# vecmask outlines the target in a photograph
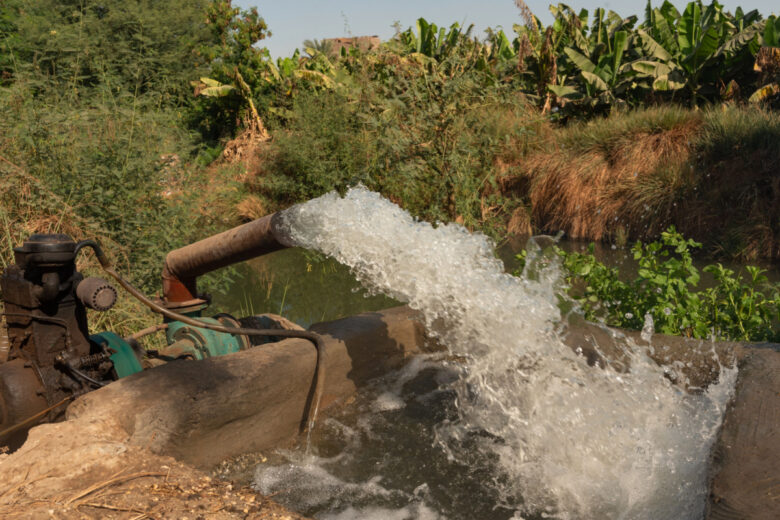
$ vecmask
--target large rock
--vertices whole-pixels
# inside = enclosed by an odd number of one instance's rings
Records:
[[[734,399],[726,413],[721,433],[714,450],[711,491],[707,518],[713,520],[775,520],[780,518],[780,345],[775,344],[742,349],[739,365],[739,375]]]

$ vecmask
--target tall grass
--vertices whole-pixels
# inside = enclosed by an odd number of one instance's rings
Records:
[[[76,240],[91,238],[99,240],[119,269],[125,272],[130,271],[128,248],[112,239],[109,232],[98,224],[79,215],[73,206],[52,191],[47,185],[4,157],[0,155],[0,271],[14,262],[13,248],[19,246],[32,233],[67,233]],[[151,323],[154,319],[139,302],[126,296],[120,298],[116,307],[107,313],[90,312],[90,328],[92,332],[111,330],[123,335],[127,335]],[[101,272],[85,253],[79,258],[77,267],[88,276],[102,276]]]
[[[19,195],[30,211],[23,213],[22,208],[6,209],[12,219],[27,221],[26,227],[47,228],[36,222],[41,219],[51,220],[56,217],[33,211],[46,191],[56,207],[70,215],[74,225],[66,231],[78,235],[99,223],[102,235],[121,245],[137,282],[148,288],[155,284],[162,254],[195,234],[196,228],[192,197],[176,197],[177,189],[196,173],[188,163],[194,147],[194,140],[178,122],[180,115],[176,110],[151,109],[144,105],[152,100],[141,98],[125,101],[114,99],[109,91],[105,100],[75,98],[65,101],[49,96],[35,95],[30,83],[20,80],[11,87],[0,91],[0,110],[6,115],[0,122],[0,155],[16,165],[15,180],[24,172],[28,192],[21,191]]]

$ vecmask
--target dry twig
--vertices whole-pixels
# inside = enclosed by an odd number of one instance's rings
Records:
[[[80,492],[69,499],[64,504],[68,505],[90,494],[99,489],[138,478],[149,477],[156,477],[165,476],[165,473],[153,472],[141,472],[119,477],[111,478],[105,481],[93,485]]]

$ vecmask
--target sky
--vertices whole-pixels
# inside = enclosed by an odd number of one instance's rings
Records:
[[[482,36],[486,27],[501,27],[510,32],[512,25],[521,21],[518,10],[513,0],[291,0],[234,0],[232,4],[245,8],[255,6],[268,25],[273,35],[261,43],[267,47],[274,58],[290,56],[296,48],[301,48],[303,40],[353,36],[378,35],[383,41],[392,37],[395,32],[393,24],[398,21],[403,29],[413,26],[417,18],[421,17],[440,26],[448,26],[455,22],[468,25],[474,24],[474,35]],[[623,16],[637,15],[642,19],[646,0],[568,0],[568,4],[576,10],[586,7],[591,13],[596,6],[611,9]],[[780,6],[776,0],[720,0],[726,9],[733,12],[740,4],[745,12],[757,8],[765,17],[773,13],[780,14]],[[548,8],[550,0],[525,0],[529,7],[543,22],[547,23],[552,20]],[[679,8],[686,4],[680,0],[671,0]],[[653,5],[660,5],[663,0],[653,0]]]

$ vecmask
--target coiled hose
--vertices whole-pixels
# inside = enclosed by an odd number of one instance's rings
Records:
[[[317,352],[317,360],[314,375],[313,393],[309,394],[306,404],[305,422],[302,423],[302,430],[308,429],[309,435],[314,426],[321,401],[326,373],[326,350],[324,341],[320,335],[310,331],[275,329],[232,328],[204,322],[175,312],[165,308],[151,300],[118,274],[98,243],[93,240],[83,240],[76,245],[75,252],[87,246],[93,250],[102,269],[134,297],[153,311],[166,317],[192,326],[204,328],[223,333],[253,336],[271,336],[307,339],[313,343]]]

